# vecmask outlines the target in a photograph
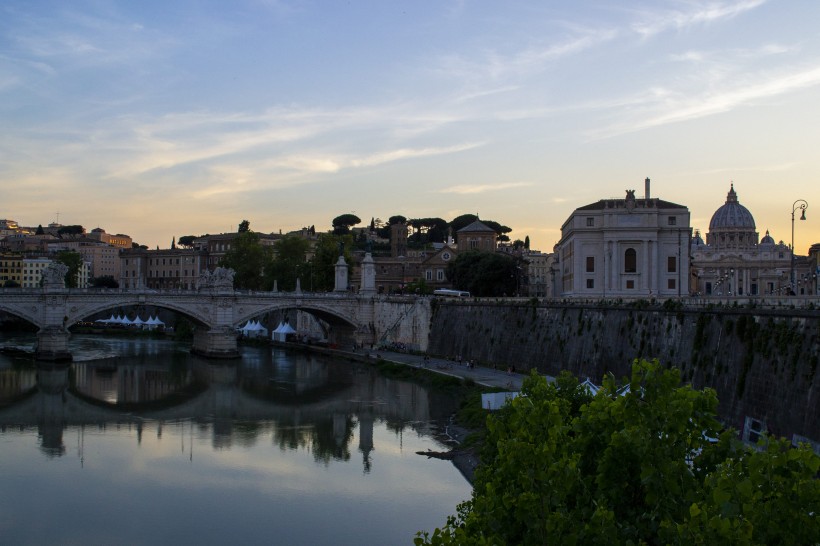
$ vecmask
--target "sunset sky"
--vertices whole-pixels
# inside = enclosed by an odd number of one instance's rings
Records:
[[[790,243],[792,205],[796,199],[808,200],[807,221],[795,223],[796,250],[804,255],[820,234],[820,3],[802,0],[556,1],[412,1],[142,0],[138,2],[5,0],[0,6],[0,216],[29,226],[58,221],[130,235],[142,245],[168,247],[173,236],[234,231],[243,218],[258,232],[285,232],[309,225],[328,230],[333,216],[353,212],[365,222],[394,215],[451,219],[466,212],[510,226],[512,239],[530,236],[533,248],[551,252],[563,222],[574,208],[633,189],[641,197],[644,177],[652,178],[652,196],[689,206],[693,227],[706,233],[712,213],[724,203],[732,180],[741,203],[753,213],[759,232]]]

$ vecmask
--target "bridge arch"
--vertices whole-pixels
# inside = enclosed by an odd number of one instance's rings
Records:
[[[132,296],[113,302],[109,300],[98,302],[76,309],[74,313],[67,315],[66,327],[71,326],[88,318],[101,313],[124,307],[153,307],[173,311],[180,314],[193,321],[195,325],[209,328],[212,326],[207,320],[188,305],[181,304],[173,300],[159,299],[150,299],[136,296]]]
[[[8,305],[3,298],[0,298],[0,310],[25,321],[37,327],[42,327],[39,315],[39,309],[35,306]]]
[[[356,334],[360,327],[356,317],[352,316],[349,309],[341,309],[324,305],[318,302],[307,302],[298,300],[272,302],[266,305],[254,306],[253,310],[245,310],[240,306],[241,314],[236,315],[235,327],[239,326],[248,320],[267,313],[276,312],[298,311],[310,315],[316,319],[326,338],[332,343],[341,345],[352,344],[355,340]]]

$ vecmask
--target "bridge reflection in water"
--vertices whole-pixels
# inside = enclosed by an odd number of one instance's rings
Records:
[[[155,422],[160,435],[163,422],[188,420],[211,425],[213,447],[229,448],[236,435],[237,423],[264,422],[251,430],[242,426],[241,437],[272,432],[275,442],[284,448],[309,447],[316,457],[329,460],[349,458],[353,429],[359,427],[359,450],[363,453],[365,469],[369,467],[373,422],[377,419],[430,429],[435,418],[442,418],[455,409],[445,395],[434,396],[426,389],[411,383],[387,379],[376,374],[370,367],[355,362],[336,362],[323,356],[287,354],[281,350],[254,349],[247,351],[239,365],[218,363],[178,351],[158,359],[154,349],[141,356],[72,363],[71,367],[7,369],[0,372],[0,427],[37,427],[43,451],[55,457],[65,453],[63,431],[70,426],[135,426],[140,440],[146,423]]]
[[[0,474],[0,529],[9,543],[79,541],[102,544],[112,537],[129,544],[196,543],[381,544],[410,542],[415,531],[438,526],[469,493],[470,486],[449,462],[417,457],[416,451],[445,449],[434,437],[437,419],[447,417],[454,408],[449,397],[406,382],[381,377],[369,366],[312,355],[288,354],[266,347],[242,347],[242,360],[225,363],[200,358],[171,343],[135,350],[126,343],[74,336],[72,350],[78,357],[70,366],[38,367],[0,355],[0,436],[4,470]],[[82,361],[89,354],[108,357]],[[109,357],[117,351],[129,356]]]

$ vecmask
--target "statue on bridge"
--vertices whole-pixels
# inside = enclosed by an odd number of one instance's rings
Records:
[[[233,290],[233,284],[235,271],[229,268],[217,267],[213,272],[206,270],[201,272],[197,285],[199,290],[207,289],[222,290]]]
[[[56,262],[52,262],[43,269],[42,274],[43,288],[65,288],[65,277],[69,270],[68,266],[62,263]]]

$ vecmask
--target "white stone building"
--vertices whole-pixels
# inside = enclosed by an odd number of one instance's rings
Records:
[[[788,246],[782,242],[776,243],[768,232],[759,242],[753,215],[739,202],[732,183],[725,203],[715,211],[711,219],[705,243],[698,232],[693,238],[691,246],[692,266],[692,291],[703,296],[730,296],[787,295],[792,254]]]
[[[557,297],[596,298],[640,297],[679,297],[689,295],[689,243],[691,236],[689,209],[685,206],[650,197],[650,180],[646,178],[644,198],[635,198],[635,190],[627,190],[625,199],[605,199],[576,209],[562,226],[562,238],[556,246],[558,255],[554,269]]]

